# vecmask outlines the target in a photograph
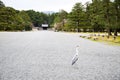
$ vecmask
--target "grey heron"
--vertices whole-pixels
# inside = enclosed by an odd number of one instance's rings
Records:
[[[79,51],[78,50],[79,46],[76,46],[76,52],[72,60],[72,65],[74,65],[78,59],[78,53]]]

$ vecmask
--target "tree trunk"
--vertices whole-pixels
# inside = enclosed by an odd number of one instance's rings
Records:
[[[112,35],[111,30],[112,29],[108,28],[108,36]]]
[[[119,20],[119,4],[118,6],[119,2],[118,4],[119,0],[115,0],[115,4],[116,14],[116,25],[118,28]],[[115,28],[114,32],[114,36],[118,36],[117,31],[118,33],[118,29]]]
[[[78,32],[80,32],[80,29],[78,27]]]
[[[114,36],[118,36],[117,31],[117,29],[115,29],[114,32]]]
[[[77,31],[80,32],[79,25],[79,19],[77,22]]]

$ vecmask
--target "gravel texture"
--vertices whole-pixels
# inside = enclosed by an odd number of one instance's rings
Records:
[[[0,32],[0,80],[120,80],[120,47],[118,46],[112,46],[99,43],[90,41],[86,39],[79,38],[79,34],[71,33],[56,32],[48,31],[39,31],[37,32]],[[77,63],[72,66],[71,63],[72,57],[74,56],[75,52],[75,48],[78,44],[79,46],[79,58],[77,62]]]

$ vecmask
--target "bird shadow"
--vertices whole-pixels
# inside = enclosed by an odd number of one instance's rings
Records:
[[[73,66],[72,64],[72,68],[76,70],[79,70],[79,67],[77,63],[76,62]]]

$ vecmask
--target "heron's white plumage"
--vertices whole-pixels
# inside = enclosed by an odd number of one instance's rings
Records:
[[[72,60],[72,65],[75,64],[78,59],[78,53],[79,51],[78,50],[79,46],[76,47],[76,52]]]

